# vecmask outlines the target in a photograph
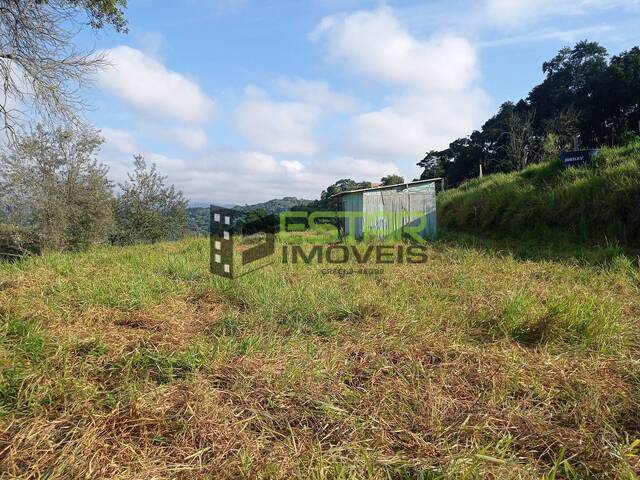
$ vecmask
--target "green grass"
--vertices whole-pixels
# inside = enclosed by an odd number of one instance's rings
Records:
[[[382,275],[324,275],[320,266],[274,264],[231,282],[208,274],[208,242],[204,239],[122,248],[99,248],[85,253],[51,254],[0,267],[0,478],[312,478],[317,479],[634,478],[640,467],[640,373],[639,352],[640,272],[637,258],[620,249],[580,247],[581,259],[571,258],[569,242],[554,255],[542,250],[528,257],[517,253],[524,245],[451,236],[430,246],[427,265],[386,265]]]
[[[625,146],[603,149],[592,165],[586,168],[572,168],[563,170],[558,159],[531,166],[519,172],[491,175],[484,178],[471,180],[463,186],[438,195],[439,222],[445,229],[480,233],[498,238],[513,237],[533,243],[538,242],[573,244],[577,241],[610,246],[625,245],[640,248],[640,211],[637,207],[640,203],[640,141]]]

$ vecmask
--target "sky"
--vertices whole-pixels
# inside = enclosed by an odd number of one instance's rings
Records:
[[[339,178],[375,181],[393,172],[411,180],[421,175],[416,165],[426,151],[443,148],[481,126],[504,101],[521,99],[543,79],[541,64],[555,55],[559,49],[583,39],[600,42],[613,55],[640,44],[640,0],[443,0],[423,1],[307,0],[131,0],[126,12],[130,31],[126,34],[105,30],[79,38],[83,47],[106,53],[110,66],[98,72],[93,86],[84,93],[90,106],[84,115],[106,138],[99,157],[110,169],[110,177],[118,183],[132,167],[134,154],[141,154],[152,163],[195,204],[249,204],[287,196],[314,199]]]

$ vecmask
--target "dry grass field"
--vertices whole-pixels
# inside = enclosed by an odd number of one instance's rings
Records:
[[[634,478],[640,471],[640,276],[637,259],[620,255],[604,263],[519,259],[507,253],[440,243],[430,247],[429,262],[423,265],[389,265],[381,275],[330,275],[315,266],[275,265],[234,281],[211,277],[208,271],[208,242],[202,238],[175,243],[94,250],[76,254],[51,254],[0,267],[0,478],[94,479],[247,478],[355,479],[518,478]]]

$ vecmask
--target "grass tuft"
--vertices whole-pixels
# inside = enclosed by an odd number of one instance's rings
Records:
[[[458,242],[444,240],[428,247],[429,262],[422,265],[386,265],[380,275],[335,275],[315,265],[274,264],[234,281],[208,276],[207,239],[120,248],[99,248],[86,253],[52,254],[0,266],[0,477],[12,478],[288,478],[323,479],[632,478],[639,473],[640,392],[638,263],[635,257],[616,248],[600,253],[579,249],[584,259],[571,258],[569,248],[560,255],[523,256],[526,244],[481,244],[458,236]],[[532,175],[547,183],[555,175],[551,167],[540,166]],[[622,151],[616,165],[626,164]]]
[[[585,240],[603,245],[619,243],[637,248],[640,247],[640,215],[636,207],[640,202],[640,141],[626,146],[602,149],[596,162],[587,168],[562,169],[558,158],[533,165],[521,171],[507,174],[494,174],[481,179],[474,179],[461,186],[438,195],[439,221],[445,229],[478,232],[499,237],[507,237],[538,241],[545,239],[551,242]]]

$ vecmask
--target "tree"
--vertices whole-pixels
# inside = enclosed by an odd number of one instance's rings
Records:
[[[38,125],[30,134],[22,136],[0,155],[0,202],[2,214],[7,223],[34,228],[42,239],[44,249],[77,250],[106,240],[113,224],[112,197],[112,186],[107,177],[107,168],[98,162],[96,157],[103,140],[98,133],[90,128],[60,128],[48,131]]]
[[[599,119],[598,109],[594,102],[594,96],[600,82],[607,70],[607,50],[596,42],[589,42],[585,40],[577,43],[573,48],[565,47],[551,60],[543,63],[543,71],[546,75],[545,80],[539,85],[533,88],[528,97],[529,103],[536,113],[536,117],[534,127],[537,133],[542,133],[545,123],[559,116],[562,111],[572,109],[579,114],[580,122],[579,126],[584,138],[590,143],[596,143],[602,139],[603,131]]]
[[[341,179],[334,183],[321,193],[320,201],[310,207],[310,209],[338,210],[338,202],[336,198],[332,198],[335,194],[346,191],[361,189],[371,187],[371,182],[357,182],[351,179]]]
[[[420,177],[421,180],[424,180],[434,178],[444,178],[446,175],[446,170],[447,168],[445,155],[441,151],[431,150],[425,154],[425,156],[421,161],[416,164],[424,169]]]
[[[328,211],[333,212],[338,211],[340,204],[339,199],[334,196],[338,193],[348,191],[369,188],[372,186],[371,182],[357,182],[351,179],[340,179],[321,192],[320,200],[316,200],[303,205],[294,206],[289,210],[294,211],[315,212],[319,211],[324,212]],[[331,224],[336,226],[342,229],[342,222],[337,219],[320,219],[316,222]],[[293,219],[290,223],[303,223],[307,226],[306,220],[297,222]]]
[[[404,177],[395,174],[391,174],[381,178],[382,185],[384,186],[388,186],[405,183],[404,178]]]
[[[474,132],[471,136],[452,142],[446,152],[448,158],[447,185],[457,185],[466,180],[478,177],[480,161],[483,154],[482,149],[482,145],[478,140],[478,132]]]
[[[5,130],[12,138],[20,121],[21,109],[33,108],[43,121],[52,120],[63,120],[67,123],[77,121],[76,110],[83,105],[77,94],[79,88],[85,85],[95,71],[106,64],[104,55],[78,51],[73,44],[74,37],[83,26],[88,24],[92,29],[100,29],[109,23],[118,31],[126,31],[126,24],[123,13],[127,0],[0,0],[0,73],[3,89],[0,95],[0,112]]]
[[[122,192],[116,202],[116,212],[117,230],[113,240],[118,243],[156,242],[163,240],[175,240],[184,234],[187,224],[187,201],[181,192],[175,189],[173,185],[165,186],[166,177],[160,174],[153,163],[149,169],[142,155],[135,155],[134,160],[134,172],[128,175],[128,181],[118,184]]]
[[[261,232],[266,233],[275,233],[278,222],[278,217],[274,214],[269,212],[263,208],[257,208],[246,213],[246,214],[241,220],[239,225],[243,234],[245,235],[249,235]]]
[[[514,111],[507,119],[505,127],[507,139],[506,147],[505,151],[506,155],[506,159],[509,164],[511,170],[522,170],[530,163],[535,160],[537,155],[536,140],[534,135],[533,124],[535,116],[533,111]]]
[[[640,75],[640,47],[635,47],[612,58],[606,75],[601,81],[593,102],[603,117],[599,123],[604,131],[601,135],[607,137],[611,143],[618,143],[624,140],[629,132],[637,133],[640,128]]]
[[[596,42],[580,41],[573,47],[565,47],[542,66],[545,77],[544,81],[533,88],[525,100],[503,103],[497,113],[484,124],[480,130],[450,143],[447,149],[440,151],[432,150],[417,164],[423,168],[421,178],[444,177],[448,185],[456,186],[466,179],[476,177],[481,164],[485,173],[510,172],[573,147],[576,136],[586,146],[624,143],[640,126],[640,90],[636,87],[640,81],[640,48],[636,47],[613,58],[608,62],[607,50]]]
[[[507,172],[512,169],[505,160],[505,153],[507,148],[508,136],[505,128],[509,119],[516,109],[516,105],[512,102],[504,102],[500,107],[497,113],[484,124],[481,129],[476,135],[476,140],[481,156],[477,161],[483,165],[483,173],[487,174],[499,172]]]
[[[579,115],[574,107],[569,107],[563,110],[555,117],[546,121],[544,128],[544,149],[546,154],[553,155],[557,155],[562,151],[574,148],[576,141],[580,137],[579,120]]]

